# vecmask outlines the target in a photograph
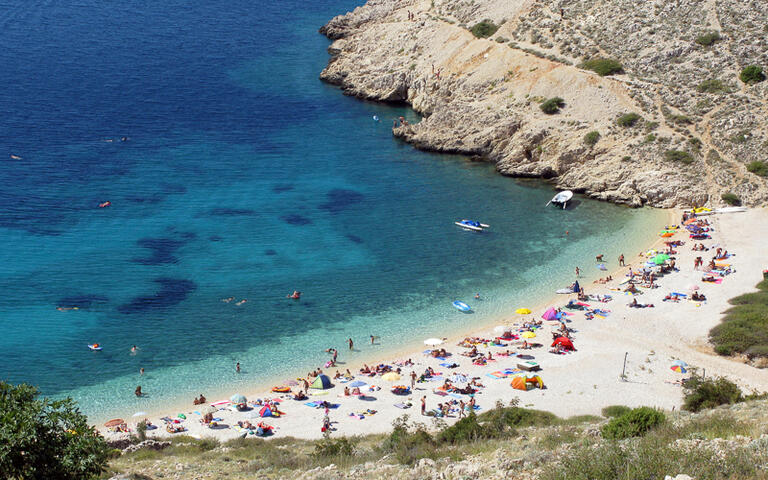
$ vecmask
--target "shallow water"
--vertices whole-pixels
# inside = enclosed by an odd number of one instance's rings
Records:
[[[389,125],[400,114],[417,120],[409,109],[355,101],[316,79],[327,59],[327,40],[315,31],[325,20],[360,3],[335,0],[320,5],[289,1],[255,6],[250,2],[210,2],[192,7],[181,2],[107,4],[89,0],[73,5],[50,2],[15,3],[0,16],[1,91],[0,168],[0,287],[2,379],[35,384],[48,396],[72,395],[94,419],[129,410],[147,410],[200,393],[224,394],[283,376],[294,376],[323,361],[328,346],[342,347],[351,335],[360,347],[351,356],[342,348],[342,361],[446,331],[469,328],[523,304],[528,305],[571,281],[574,264],[593,269],[595,251],[613,261],[622,246],[646,243],[664,212],[638,211],[578,198],[569,211],[543,207],[554,193],[542,184],[504,179],[487,166],[455,157],[422,153],[392,138]],[[483,234],[462,231],[452,223],[460,218],[477,218],[493,226]],[[476,313],[464,316],[450,305],[455,298],[469,302]],[[295,289],[305,292],[299,302],[284,297]],[[131,393],[139,383],[148,396],[139,400]],[[380,337],[378,347],[365,346],[371,333]],[[102,343],[102,352],[89,352],[87,343]],[[240,376],[233,371],[238,360],[244,366]],[[483,301],[472,301],[475,292],[482,292]],[[59,312],[56,306],[79,308]]]

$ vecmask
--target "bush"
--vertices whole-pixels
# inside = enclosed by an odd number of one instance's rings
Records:
[[[752,161],[747,166],[747,170],[752,173],[761,176],[768,176],[768,166],[766,163],[759,161]]]
[[[53,401],[46,398],[38,399],[39,393],[35,387],[23,384],[16,386],[0,381],[0,470],[4,478],[29,479],[35,478],[76,479],[82,479],[100,475],[104,470],[111,450],[102,437],[88,423],[86,416],[80,412],[71,398]]]
[[[684,400],[683,409],[693,412],[697,412],[703,409],[713,408],[721,405],[737,403],[742,400],[742,393],[739,387],[734,383],[723,377],[713,378],[703,378],[697,375],[693,375],[690,379],[686,381],[683,387],[684,391]]]
[[[758,83],[765,80],[765,76],[763,72],[762,67],[755,65],[751,65],[746,67],[741,71],[740,76],[741,81],[747,84],[753,84]]]
[[[597,131],[591,131],[585,135],[584,139],[583,139],[585,144],[591,147],[595,145],[598,141],[600,137],[600,133]]]
[[[732,192],[728,192],[721,195],[721,199],[727,203],[728,204],[733,206],[737,206],[741,205],[741,201],[739,197],[733,193]]]
[[[484,425],[497,425],[501,425],[511,427],[545,426],[556,424],[559,420],[557,416],[550,412],[516,407],[505,408],[498,406],[494,409],[486,412],[479,416],[479,421]]]
[[[624,413],[614,418],[606,425],[602,429],[602,434],[604,438],[613,439],[621,439],[641,436],[653,428],[661,424],[665,421],[665,416],[661,411],[648,407],[639,407]]]
[[[329,457],[342,456],[349,457],[354,455],[354,446],[345,436],[336,440],[333,440],[329,438],[325,438],[317,443],[315,445],[314,455],[317,457]]]
[[[602,76],[617,74],[623,72],[623,66],[616,60],[604,58],[595,58],[586,61],[579,65],[579,67],[585,69],[593,71]]]
[[[722,322],[711,330],[709,334],[710,340],[715,346],[715,351],[721,355],[732,355],[738,353],[746,353],[752,349],[753,355],[761,350],[756,350],[752,347],[768,346],[768,280],[764,280],[757,285],[759,291],[746,294],[733,298],[728,302],[735,306],[725,312]]]
[[[547,114],[554,114],[558,112],[565,104],[565,102],[562,98],[558,97],[554,97],[544,101],[540,106],[542,111]]]
[[[665,157],[668,161],[679,162],[688,165],[694,162],[694,159],[691,154],[685,151],[673,150],[669,150],[665,152]]]
[[[146,420],[143,420],[138,423],[136,427],[137,437],[140,443],[147,439],[146,433],[147,429],[147,425]]]
[[[697,90],[702,93],[718,93],[727,92],[730,90],[726,84],[720,80],[716,79],[710,79],[702,82],[697,86]]]
[[[616,122],[619,126],[624,127],[631,127],[635,125],[639,120],[643,120],[641,116],[635,113],[628,113],[618,118]]]
[[[451,426],[446,428],[439,433],[438,438],[440,442],[453,444],[466,443],[482,439],[494,438],[500,436],[500,431],[496,429],[482,426],[478,423],[477,417],[474,413],[470,413],[469,415],[461,419]]]
[[[408,425],[408,415],[404,415],[393,422],[393,430],[384,442],[382,447],[385,452],[394,454],[399,463],[408,465],[412,465],[418,460],[422,458],[432,458],[436,456],[436,443],[432,436],[427,432],[426,427],[422,424],[418,424]]]
[[[473,35],[478,38],[487,38],[494,34],[500,27],[496,25],[489,20],[484,20],[472,26],[470,30]]]
[[[695,39],[695,42],[703,46],[710,46],[717,42],[721,38],[719,32],[715,31],[712,31],[701,35]]]
[[[604,417],[609,418],[617,417],[629,412],[632,410],[631,408],[626,406],[620,405],[614,405],[603,408],[601,412]]]

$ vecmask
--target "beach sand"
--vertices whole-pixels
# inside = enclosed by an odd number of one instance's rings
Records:
[[[637,297],[639,302],[653,304],[653,308],[629,308],[632,297],[614,290],[629,268],[618,268],[616,259],[605,259],[616,280],[607,285],[583,283],[587,294],[612,294],[613,301],[606,303],[589,301],[590,306],[611,310],[607,317],[587,320],[583,312],[575,311],[568,322],[577,351],[562,356],[548,352],[556,322],[545,322],[534,341],[545,345],[539,349],[520,350],[516,340],[508,347],[479,347],[480,352],[491,351],[496,359],[485,366],[473,365],[471,359],[459,354],[467,350],[455,345],[466,336],[492,338],[498,335],[491,329],[449,338],[442,346],[454,355],[445,361],[434,359],[419,351],[409,350],[379,361],[384,363],[411,358],[416,365],[404,368],[402,380],[396,382],[356,375],[357,379],[382,388],[368,394],[368,400],[343,396],[344,383],[337,383],[331,390],[313,390],[309,400],[298,402],[275,393],[255,392],[248,399],[281,399],[280,408],[286,414],[278,418],[266,418],[262,421],[276,428],[274,438],[290,436],[309,439],[320,438],[325,409],[306,406],[307,401],[326,401],[340,405],[328,412],[336,437],[389,432],[394,419],[404,414],[431,425],[431,418],[420,416],[420,398],[426,395],[428,410],[453,397],[439,396],[432,391],[442,385],[442,381],[418,383],[411,395],[403,397],[389,392],[393,384],[410,385],[409,375],[412,370],[420,374],[429,366],[446,377],[458,372],[476,378],[485,386],[475,398],[481,412],[493,408],[497,401],[507,402],[516,397],[522,406],[550,411],[562,417],[585,414],[597,414],[607,405],[654,406],[666,409],[680,408],[683,390],[675,382],[686,376],[669,369],[675,359],[681,359],[708,375],[726,376],[746,390],[768,391],[768,376],[765,372],[733,359],[715,355],[707,340],[709,330],[719,323],[730,298],[754,290],[767,264],[761,238],[768,236],[768,210],[755,208],[749,212],[706,216],[714,230],[711,240],[692,241],[685,230],[670,239],[685,241],[674,256],[680,271],[666,275],[657,281],[660,287],[652,290],[644,289]],[[210,429],[201,425],[198,413],[205,407],[192,407],[190,398],[189,407],[175,411],[169,405],[168,416],[175,417],[182,412],[188,417],[182,424],[192,436],[226,439],[236,438],[244,433],[231,427],[248,415],[225,404],[216,414],[228,428]],[[517,353],[532,354],[543,369],[538,372],[547,388],[521,391],[510,387],[511,378],[493,380],[487,373],[516,367],[520,358],[496,356],[508,348]],[[735,255],[728,261],[735,270],[719,285],[701,282],[702,271],[693,270],[693,258],[701,255],[707,263],[715,251],[695,252],[690,249],[694,243],[721,247]],[[661,301],[670,292],[687,292],[690,284],[698,285],[707,302],[682,301],[678,303]],[[539,319],[547,306],[563,306],[572,295],[553,295],[551,301],[534,309],[530,319]],[[148,432],[149,437],[169,437],[157,415],[149,419],[161,428]],[[636,268],[645,261],[635,252],[625,252],[626,264]],[[505,325],[520,321],[521,315],[511,315]],[[394,403],[413,403],[410,409],[396,408]],[[459,368],[447,369],[439,363],[459,363]],[[340,365],[356,374],[360,365]],[[620,378],[626,354],[626,378]],[[356,415],[369,409],[377,412],[373,415]],[[130,427],[141,418],[128,418]],[[109,439],[123,435],[105,432]],[[450,424],[459,417],[443,418]],[[336,368],[324,371],[332,376]],[[674,212],[676,223],[681,213]],[[250,418],[255,425],[260,419]]]

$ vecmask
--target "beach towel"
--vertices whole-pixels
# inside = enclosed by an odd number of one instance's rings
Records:
[[[459,365],[455,363],[449,363],[445,362],[447,363],[442,363],[438,364],[442,367],[447,368],[457,368]]]
[[[410,408],[410,406],[403,403],[398,403],[393,405],[396,407],[402,409],[406,409]]]
[[[442,391],[441,391],[432,392],[436,395],[441,396],[447,396],[448,394],[446,392]]]
[[[322,404],[322,402],[318,401],[311,401],[313,402],[309,402],[305,403],[305,405],[310,407],[315,408]]]

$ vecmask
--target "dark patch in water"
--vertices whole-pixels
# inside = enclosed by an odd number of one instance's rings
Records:
[[[305,225],[310,224],[313,222],[307,218],[297,214],[292,214],[290,215],[281,216],[280,219],[287,223],[291,225]]]
[[[131,196],[126,197],[126,200],[133,203],[142,203],[157,204],[163,201],[167,196],[160,194],[155,194],[147,197],[143,197]]]
[[[258,213],[254,210],[250,209],[239,209],[220,207],[218,208],[214,208],[209,211],[209,214],[213,216],[254,216]]]
[[[327,200],[326,202],[320,205],[320,208],[328,211],[333,214],[338,213],[353,205],[361,202],[364,197],[361,193],[353,190],[343,189],[334,189],[326,194]]]
[[[161,288],[151,296],[141,296],[133,298],[130,302],[119,306],[118,311],[124,314],[131,314],[144,312],[150,310],[154,310],[163,309],[174,306],[184,301],[191,292],[197,289],[197,285],[190,280],[161,277],[154,280]]]
[[[345,236],[347,237],[346,238],[357,244],[359,244],[363,243],[363,240],[359,237],[355,235],[349,234]]]
[[[192,240],[197,238],[197,234],[193,232],[182,232],[180,236],[186,240]]]
[[[173,254],[186,243],[185,241],[166,238],[145,238],[137,241],[138,245],[151,251],[151,255],[143,258],[133,258],[131,262],[146,265],[157,265],[177,263],[179,259]]]
[[[187,192],[187,187],[183,185],[179,184],[161,183],[159,185],[160,189],[165,195],[176,194],[183,194]]]
[[[282,193],[288,191],[290,191],[294,189],[294,185],[288,184],[281,184],[273,186],[272,191],[275,193]]]
[[[216,235],[212,235],[208,237],[209,241],[214,242],[218,242],[224,239],[223,238],[223,237]]]
[[[267,256],[273,256],[277,255],[277,251],[276,251],[272,249],[268,249],[264,251],[264,254]]]
[[[82,295],[76,295],[64,297],[58,300],[57,306],[70,307],[89,308],[95,304],[106,304],[109,300],[107,297],[94,294],[86,294]]]

